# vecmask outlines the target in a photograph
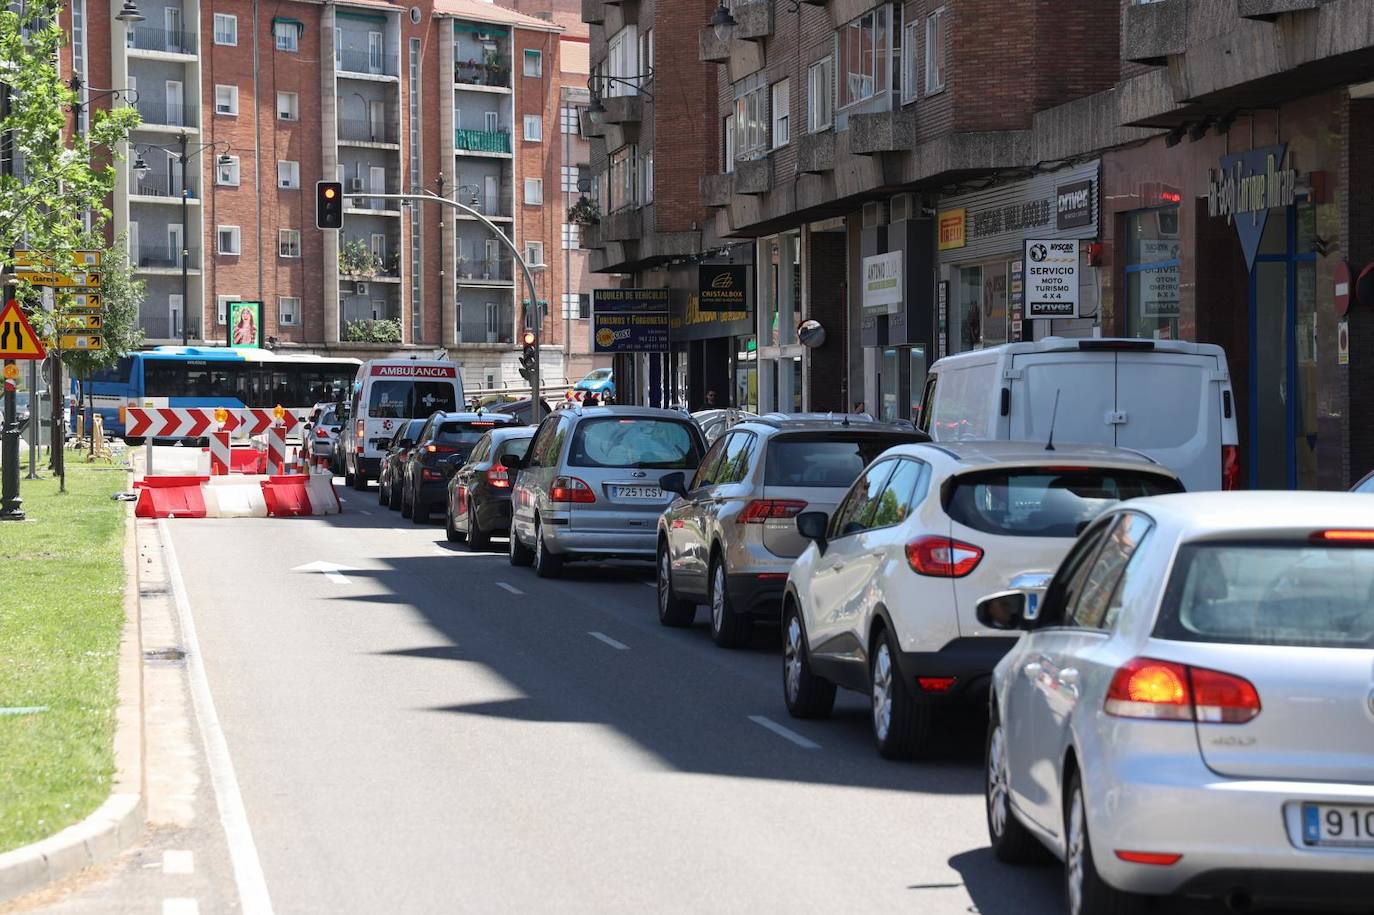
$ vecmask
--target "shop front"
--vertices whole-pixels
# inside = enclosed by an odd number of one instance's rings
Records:
[[[674,364],[673,403],[686,406],[693,411],[714,407],[734,407],[751,411],[757,411],[756,338],[749,292],[752,282],[752,266],[748,263],[721,262],[697,264],[697,288],[683,296],[674,295],[673,310],[670,328]],[[750,251],[749,245],[738,248],[741,261],[747,261]]]
[[[929,219],[908,219],[862,229],[860,240],[859,282],[861,313],[860,334],[864,363],[864,410],[885,421],[914,419],[931,357],[938,296],[944,292],[936,289],[934,268],[935,222]]]

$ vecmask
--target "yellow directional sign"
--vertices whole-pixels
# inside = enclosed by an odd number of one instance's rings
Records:
[[[103,348],[103,339],[99,335],[65,334],[60,337],[60,348],[64,350],[99,350]]]
[[[71,329],[78,330],[82,329],[87,330],[100,330],[103,326],[103,316],[98,314],[73,314],[71,321]]]
[[[24,359],[29,360],[46,358],[46,351],[30,326],[23,312],[14,300],[10,300],[4,309],[0,313],[0,359]]]
[[[100,294],[96,292],[88,292],[80,291],[69,294],[66,299],[74,309],[99,309],[102,303]]]
[[[53,266],[52,258],[39,257],[36,252],[22,250],[14,252],[14,265],[18,271],[48,268]],[[101,266],[103,261],[103,252],[98,250],[84,250],[72,252],[73,266],[91,268]]]
[[[24,279],[32,285],[64,288],[81,287],[99,287],[101,283],[101,275],[94,273],[74,273],[69,275],[52,272],[34,272],[23,274]]]

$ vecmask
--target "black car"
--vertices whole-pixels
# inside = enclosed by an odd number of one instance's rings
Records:
[[[532,425],[493,429],[481,438],[466,461],[454,474],[448,483],[446,505],[446,533],[449,541],[458,542],[466,539],[470,550],[482,550],[488,548],[492,534],[506,534],[509,530],[511,515],[511,493],[514,472],[507,469],[500,460],[506,455],[514,455],[523,459],[536,430]]]
[[[521,423],[529,425],[537,425],[537,421],[532,418],[533,411],[531,399],[527,397],[522,399],[500,404],[492,408],[490,412],[515,416]],[[553,411],[546,399],[543,403],[541,419]]]
[[[427,422],[423,419],[414,419],[401,422],[391,438],[383,455],[380,460],[378,473],[379,481],[379,503],[393,509],[400,509],[402,504],[402,486],[397,485],[402,479],[406,462],[418,436]]]
[[[444,502],[446,481],[455,469],[465,463],[473,448],[485,433],[499,426],[518,425],[518,420],[511,415],[482,412],[436,412],[426,421],[404,463],[400,474],[393,477],[393,486],[401,485],[401,512],[403,517],[411,517],[417,525],[426,523],[432,511]]]

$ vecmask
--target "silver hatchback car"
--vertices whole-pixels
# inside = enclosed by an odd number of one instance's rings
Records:
[[[541,423],[524,459],[509,454],[501,459],[507,467],[519,471],[512,493],[511,565],[533,565],[540,577],[557,577],[565,561],[584,558],[654,558],[657,518],[673,497],[659,487],[659,478],[667,471],[695,472],[706,449],[700,429],[683,413],[661,409],[623,406],[584,408],[578,406],[552,414]]]
[[[1368,496],[1309,492],[1171,494],[1133,501],[1110,510],[1085,530],[1042,594],[1034,584],[988,596],[978,603],[979,621],[996,628],[1029,630],[995,668],[987,746],[986,812],[993,851],[1002,861],[1022,861],[1052,853],[1065,861],[1067,907],[1071,914],[1131,912],[1147,894],[1222,897],[1235,912],[1269,901],[1308,911],[1327,903],[1353,904],[1368,912],[1374,895],[1374,517]]]
[[[660,486],[679,495],[658,521],[658,605],[660,622],[667,626],[691,625],[700,602],[709,605],[712,638],[721,647],[736,647],[746,639],[756,618],[778,622],[789,568],[809,543],[797,531],[793,518],[802,511],[831,511],[870,461],[892,446],[928,440],[927,435],[858,416],[777,413],[736,422],[715,441],[694,476],[679,472],[662,476]]]

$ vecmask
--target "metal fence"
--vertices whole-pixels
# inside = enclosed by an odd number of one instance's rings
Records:
[[[507,153],[511,152],[510,135],[508,131],[484,131],[465,129],[457,129],[455,133],[455,149],[468,151]]]
[[[383,54],[379,57],[364,49],[345,49],[337,53],[336,62],[336,71],[340,72],[396,76],[387,65],[387,55]]]
[[[151,172],[144,178],[135,180],[130,190],[131,194],[140,196],[168,198],[179,200],[182,193],[181,183],[179,179],[172,179],[170,174]],[[198,181],[194,178],[188,178],[185,185],[189,198],[194,199],[198,198]]]
[[[388,118],[385,123],[376,123],[370,120],[339,119],[339,140],[350,141],[396,143],[396,132]]]
[[[458,265],[458,273],[459,281],[511,281],[513,274],[513,259],[508,256],[489,259],[465,260],[460,258]]]
[[[144,123],[152,125],[179,126],[196,126],[197,106],[192,102],[171,102],[161,99],[140,97],[136,103],[136,107]]]
[[[193,32],[179,31],[153,26],[148,26],[128,29],[127,47],[131,49],[189,54],[195,54],[197,50],[197,35]]]
[[[135,268],[152,268],[179,269],[181,265],[181,253],[183,249],[164,243],[147,243],[140,242],[131,254]],[[193,269],[199,268],[200,250],[195,246],[188,248],[187,267]]]

